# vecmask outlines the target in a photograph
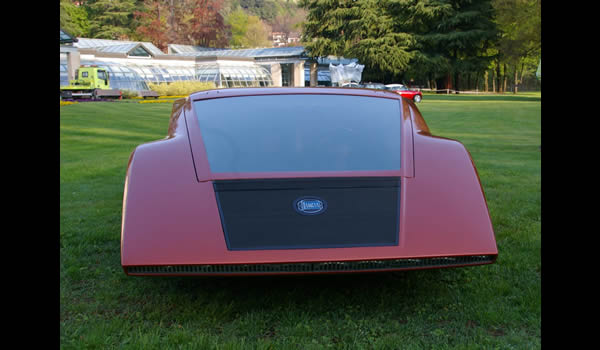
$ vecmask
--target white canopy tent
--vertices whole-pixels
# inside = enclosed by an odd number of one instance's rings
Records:
[[[336,84],[340,86],[347,83],[354,82],[359,83],[361,80],[362,72],[364,68],[364,65],[357,64],[355,61],[351,63],[346,65],[340,64],[336,66],[330,63],[329,68],[331,76],[331,80],[332,84]]]

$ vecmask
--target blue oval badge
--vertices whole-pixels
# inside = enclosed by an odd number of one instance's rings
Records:
[[[293,204],[294,210],[300,214],[305,215],[317,215],[323,213],[327,208],[327,202],[321,198],[315,197],[302,197],[295,200]]]

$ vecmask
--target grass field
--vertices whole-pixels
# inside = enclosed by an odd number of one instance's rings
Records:
[[[499,250],[497,264],[477,267],[355,275],[223,278],[156,277],[152,278],[126,277],[120,266],[120,226],[124,178],[129,154],[137,144],[165,137],[171,105],[97,102],[82,103],[60,107],[60,340],[62,349],[465,349],[536,349],[541,347],[540,159],[541,130],[540,93],[513,96],[425,96],[419,107],[433,134],[461,140],[470,152],[478,169],[488,202]]]

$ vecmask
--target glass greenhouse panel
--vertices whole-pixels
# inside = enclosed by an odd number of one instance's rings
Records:
[[[111,88],[134,90],[149,90],[147,83],[169,83],[179,81],[185,81],[196,80],[204,82],[212,82],[218,87],[260,87],[272,86],[272,81],[269,70],[260,66],[225,66],[217,64],[201,64],[194,67],[188,66],[145,64],[141,63],[123,63],[100,61],[86,61],[81,61],[81,65],[95,65],[106,68],[110,73]],[[68,85],[66,62],[62,58],[60,66],[60,85]]]

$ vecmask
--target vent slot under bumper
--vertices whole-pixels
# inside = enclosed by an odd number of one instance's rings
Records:
[[[125,269],[128,274],[153,275],[217,275],[240,274],[279,274],[302,273],[324,273],[390,270],[402,270],[452,267],[488,264],[495,262],[497,255],[477,255],[473,256],[464,256],[444,257],[377,260],[320,262],[287,263],[265,264],[227,264],[205,265],[179,265],[157,266],[126,266]]]

